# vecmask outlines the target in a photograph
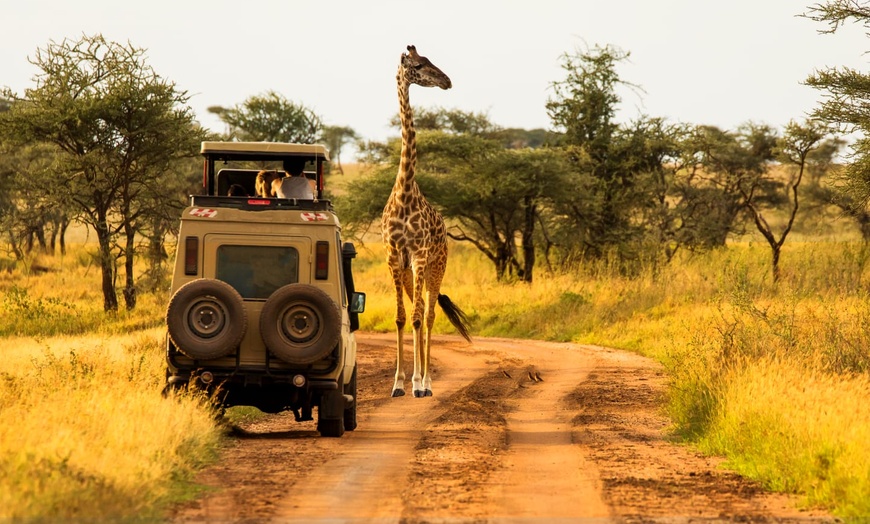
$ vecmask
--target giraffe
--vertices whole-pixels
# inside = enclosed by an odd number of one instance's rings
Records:
[[[440,294],[440,288],[447,264],[446,230],[443,218],[424,197],[415,181],[416,155],[416,134],[409,97],[410,84],[415,84],[426,87],[439,87],[446,90],[453,86],[449,77],[427,59],[417,53],[415,46],[409,45],[406,52],[401,55],[397,78],[402,138],[401,158],[396,180],[382,215],[382,236],[387,249],[387,259],[396,293],[397,363],[392,397],[405,395],[403,359],[404,342],[403,332],[406,321],[403,290],[413,302],[412,324],[413,328],[414,362],[412,385],[415,397],[432,396],[430,368],[431,330],[434,323],[436,301],[462,336],[469,340],[467,316],[445,295]],[[424,331],[424,309],[426,310]]]

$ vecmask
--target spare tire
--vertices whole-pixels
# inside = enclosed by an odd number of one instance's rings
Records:
[[[287,363],[297,365],[311,364],[325,357],[334,349],[340,338],[341,322],[339,307],[324,291],[312,285],[295,283],[286,285],[278,289],[267,300],[260,314],[260,333],[265,344],[278,358]]]
[[[233,287],[223,281],[211,279],[197,279],[184,284],[174,293],[167,308],[166,321],[170,338],[178,350],[191,358],[205,360],[218,358],[231,353],[239,346],[245,334],[247,326],[246,314],[242,297]]]

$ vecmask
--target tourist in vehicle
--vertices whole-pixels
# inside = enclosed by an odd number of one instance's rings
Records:
[[[303,173],[305,165],[305,159],[299,158],[295,159],[285,159],[284,164],[284,169],[288,176],[277,180],[273,182],[273,188],[278,198],[302,199],[314,199],[314,193],[308,180]]]
[[[239,184],[232,184],[229,188],[228,192],[228,196],[238,196],[245,197],[249,196],[247,192],[243,186]]]
[[[276,170],[262,170],[257,174],[255,186],[257,196],[264,197],[275,197],[275,190],[276,182],[281,180]]]

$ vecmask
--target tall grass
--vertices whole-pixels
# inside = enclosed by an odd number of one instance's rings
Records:
[[[523,337],[614,346],[638,352],[663,362],[671,381],[668,409],[677,434],[705,451],[726,456],[731,467],[776,489],[804,494],[807,503],[826,505],[842,516],[870,516],[870,449],[863,445],[870,436],[870,344],[870,301],[867,270],[870,251],[858,242],[786,243],[781,264],[782,281],[775,285],[770,277],[768,246],[743,242],[701,255],[684,254],[669,265],[644,268],[629,279],[606,261],[552,274],[538,266],[533,284],[496,282],[490,262],[469,246],[453,244],[442,290],[472,318],[473,335]],[[192,397],[163,399],[162,320],[166,289],[142,294],[136,312],[102,313],[97,273],[86,252],[42,262],[58,271],[35,274],[19,268],[0,273],[0,335],[4,347],[0,370],[0,518],[130,518],[155,516],[161,504],[179,495],[172,488],[214,454],[221,437],[205,400]],[[394,331],[395,300],[382,245],[375,241],[359,246],[355,266],[355,286],[368,294],[367,311],[361,316],[362,330]],[[437,315],[437,332],[454,332],[444,315]]]
[[[103,301],[94,290],[96,278],[80,278],[87,267],[73,264],[60,271],[34,275],[14,271],[0,276],[2,303],[2,359],[0,365],[0,519],[54,520],[156,520],[166,503],[185,495],[181,481],[190,478],[195,469],[213,457],[221,438],[206,400],[192,395],[162,396],[164,370],[162,328],[143,328],[160,323],[155,304],[164,297],[149,296],[138,313],[107,315],[97,310]],[[60,261],[48,260],[56,268]]]
[[[866,447],[870,434],[870,384],[866,375],[842,375],[827,373],[802,361],[780,354],[747,361],[730,367],[717,389],[718,402],[700,442],[702,449],[731,458],[730,466],[747,476],[759,479],[773,489],[806,494],[809,503],[833,506],[839,514],[848,517],[867,517],[870,513],[870,457]]]
[[[534,284],[494,282],[494,270],[484,258],[465,246],[453,246],[442,290],[470,313],[476,335],[540,338],[612,346],[636,351],[661,361],[672,378],[668,408],[676,433],[705,451],[727,457],[730,466],[774,489],[804,494],[806,503],[827,506],[843,517],[870,516],[870,449],[864,445],[870,435],[870,354],[870,307],[867,245],[849,242],[795,242],[786,245],[781,263],[782,279],[777,285],[772,282],[767,245],[742,243],[701,255],[686,254],[667,266],[646,268],[628,279],[606,262],[582,266],[569,273],[547,274],[539,268]],[[357,288],[369,292],[369,306],[363,317],[363,329],[393,331],[394,299],[380,245],[368,246],[357,274]],[[453,330],[440,315],[435,328],[447,333]]]

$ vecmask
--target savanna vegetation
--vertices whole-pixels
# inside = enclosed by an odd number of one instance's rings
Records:
[[[197,469],[215,458],[222,435],[209,408],[209,400],[192,394],[164,398],[161,394],[164,378],[162,313],[167,298],[164,293],[143,292],[136,310],[105,314],[99,285],[98,244],[73,242],[65,255],[29,257],[26,264],[16,264],[4,257],[6,268],[0,275],[0,335],[3,341],[3,363],[0,367],[0,515],[4,519],[45,520],[156,520],[167,502],[194,495],[188,481]]]
[[[646,115],[629,122],[617,122],[619,66],[630,54],[611,46],[595,46],[563,55],[564,78],[553,80],[553,96],[546,102],[553,130],[502,129],[484,114],[437,108],[418,110],[419,184],[447,220],[453,242],[445,288],[470,313],[475,334],[591,343],[636,351],[662,362],[672,379],[667,407],[676,437],[709,453],[726,456],[729,466],[773,489],[794,492],[845,517],[870,516],[870,382],[868,267],[870,230],[867,133],[870,120],[866,74],[834,68],[813,73],[804,81],[820,90],[822,101],[812,118],[777,129],[751,120],[733,131]],[[357,135],[349,127],[325,125],[311,110],[272,91],[232,106],[211,108],[228,127],[221,136],[201,130],[186,105],[186,94],[145,65],[144,50],[87,36],[40,49],[33,60],[41,72],[23,96],[4,90],[0,106],[0,225],[7,250],[0,260],[0,328],[4,358],[0,370],[0,518],[156,519],[167,503],[194,494],[189,475],[218,451],[222,436],[208,400],[193,394],[163,397],[162,317],[167,295],[165,259],[172,250],[175,217],[198,180],[197,141],[207,138],[323,141],[332,144],[334,158]],[[334,170],[328,183],[348,234],[359,240],[355,285],[369,294],[362,329],[394,330],[392,295],[376,225],[395,175],[400,143],[395,140],[358,143],[365,162],[361,169]],[[833,33],[846,21],[870,24],[870,8],[850,0],[832,0],[805,13]],[[840,131],[859,135],[842,162]],[[92,232],[93,242],[67,242],[71,230]],[[439,315],[436,329],[451,331]],[[127,308],[118,311],[118,289]]]
[[[798,221],[795,234],[802,238],[786,247],[778,284],[771,282],[767,243],[740,241],[700,254],[683,253],[663,269],[648,266],[627,277],[611,259],[578,266],[575,271],[546,273],[531,286],[520,281],[500,282],[493,277],[490,262],[478,250],[454,242],[446,280],[451,296],[467,308],[478,336],[504,336],[598,344],[639,352],[663,362],[672,380],[667,406],[677,436],[709,453],[728,457],[728,465],[774,489],[805,494],[807,503],[826,505],[842,516],[866,516],[870,455],[863,443],[870,432],[870,381],[867,374],[870,357],[865,335],[870,317],[867,266],[870,254],[855,229],[843,225],[840,241],[819,241],[812,223]],[[189,395],[163,399],[162,316],[167,292],[144,292],[135,311],[107,315],[101,309],[92,256],[97,246],[73,244],[67,257],[42,255],[32,264],[58,270],[29,273],[23,264],[0,275],[4,361],[0,383],[0,491],[4,516],[55,518],[154,518],[167,503],[196,494],[190,474],[215,456],[223,433],[211,414],[208,400]],[[361,245],[355,273],[358,288],[368,292],[367,312],[361,317],[363,331],[392,331],[394,313],[382,246],[377,241]],[[453,332],[443,315],[435,322],[438,332]]]

